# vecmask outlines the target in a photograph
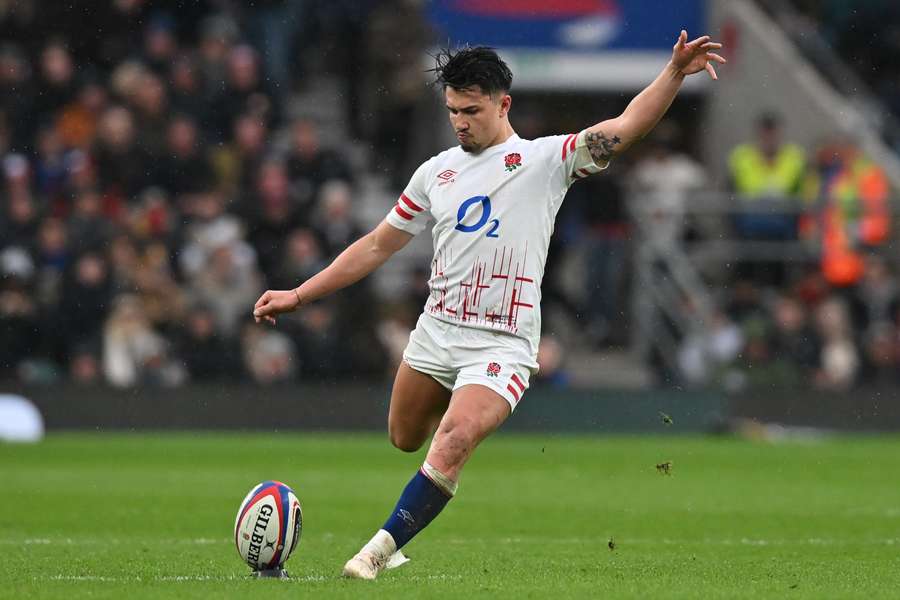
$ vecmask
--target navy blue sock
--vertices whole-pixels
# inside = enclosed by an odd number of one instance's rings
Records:
[[[450,497],[433,483],[420,469],[406,486],[394,510],[382,528],[390,533],[396,543],[397,549],[401,548],[432,521],[441,511],[449,501]]]

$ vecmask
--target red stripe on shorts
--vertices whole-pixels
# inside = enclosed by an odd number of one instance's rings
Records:
[[[526,388],[525,387],[517,375],[515,373],[511,376],[511,380],[519,387],[521,392],[524,393]]]
[[[517,391],[512,385],[513,384],[508,384],[507,388],[514,397],[516,402],[517,404],[520,398],[520,394]]]

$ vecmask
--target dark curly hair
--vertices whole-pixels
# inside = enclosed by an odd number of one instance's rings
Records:
[[[435,74],[434,84],[446,89],[448,86],[458,91],[467,90],[477,85],[485,94],[505,93],[510,90],[513,76],[510,69],[493,48],[481,46],[460,48],[455,51],[443,48],[435,57],[435,67],[429,71]]]

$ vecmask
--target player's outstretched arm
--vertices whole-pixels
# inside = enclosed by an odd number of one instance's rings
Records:
[[[376,269],[402,248],[412,239],[413,235],[397,228],[383,221],[372,231],[349,246],[327,267],[296,288],[290,290],[266,291],[255,304],[253,313],[257,323],[264,320],[274,324],[276,315],[294,310],[303,304],[307,304],[352,284],[358,281]]]
[[[714,81],[718,78],[712,62],[724,64],[727,60],[712,51],[722,48],[722,44],[711,41],[710,36],[702,36],[688,43],[686,31],[682,30],[673,49],[672,58],[656,79],[633,99],[620,116],[599,123],[589,128],[586,134],[586,145],[596,163],[602,165],[650,132],[666,112],[677,94],[685,77],[705,70]]]

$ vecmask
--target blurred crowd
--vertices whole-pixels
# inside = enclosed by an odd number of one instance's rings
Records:
[[[367,280],[280,321],[277,328],[259,326],[250,317],[252,304],[263,290],[293,287],[328,264],[337,253],[362,234],[360,180],[376,171],[397,191],[425,153],[414,146],[413,122],[430,100],[420,58],[428,40],[419,2],[412,0],[255,0],[116,0],[53,2],[0,0],[0,380],[175,386],[194,381],[241,379],[264,383],[315,379],[384,378],[396,364],[427,293],[428,271],[423,265],[413,265],[401,292],[379,299]],[[900,371],[900,282],[881,252],[890,238],[889,192],[883,173],[848,140],[830,140],[811,153],[783,139],[777,115],[762,115],[755,138],[735,149],[726,165],[735,202],[726,235],[746,242],[798,243],[806,248],[805,261],[743,259],[716,285],[722,290],[713,322],[704,332],[678,339],[677,373],[661,371],[660,381],[741,389],[757,385],[810,385],[841,390],[865,381],[892,381]],[[559,214],[548,258],[541,301],[546,323],[536,384],[570,386],[565,357],[573,339],[592,348],[627,344],[629,332],[629,270],[637,226],[663,246],[687,244],[699,235],[690,204],[717,179],[693,158],[691,129],[698,129],[697,113],[676,103],[669,120],[607,172],[574,184]],[[511,121],[525,139],[575,130],[624,106],[621,97],[567,99],[562,111],[521,95]],[[341,135],[300,110],[296,99],[313,90],[323,74],[339,82]],[[628,204],[640,204],[640,224]]]
[[[900,384],[900,281],[889,257],[892,217],[890,188],[885,173],[849,139],[826,140],[809,157],[802,147],[783,139],[778,115],[766,114],[758,118],[756,137],[732,150],[728,167],[733,203],[729,214],[733,237],[740,242],[770,244],[778,252],[773,256],[736,253],[734,269],[719,283],[718,305],[702,332],[684,336],[678,352],[678,373],[668,373],[665,378],[680,384],[698,385],[717,384],[731,390],[769,388],[812,387],[825,390],[846,390],[858,385]]]
[[[415,3],[296,0],[219,1],[77,0],[72,2],[0,1],[0,380],[106,382],[122,388],[146,383],[167,386],[210,379],[246,378],[266,382],[313,378],[380,377],[386,366],[375,323],[379,315],[369,284],[360,283],[327,302],[280,321],[277,329],[256,325],[250,317],[253,303],[264,289],[292,287],[318,270],[359,234],[355,171],[349,157],[326,139],[316,120],[292,117],[292,98],[307,85],[307,73],[330,72],[345,85],[349,111],[358,116],[360,103],[373,108],[366,128],[349,133],[393,148],[384,154],[399,163],[397,144],[391,133],[410,101],[361,92],[356,74],[370,67],[380,76],[390,72],[418,42],[380,25],[385,10],[412,10]],[[368,43],[383,49],[366,63],[357,51]]]

